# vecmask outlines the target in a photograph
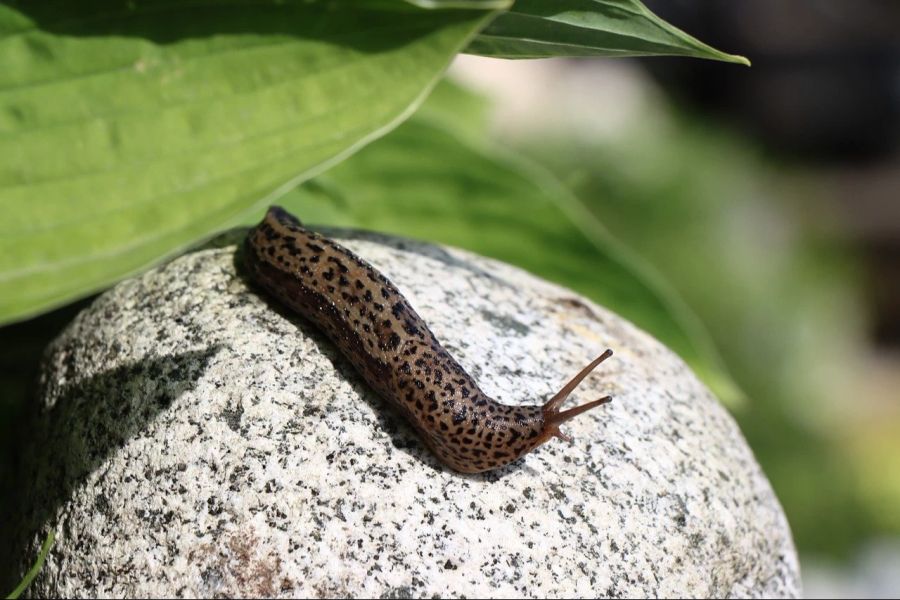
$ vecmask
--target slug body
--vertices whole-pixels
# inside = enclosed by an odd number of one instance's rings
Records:
[[[511,406],[496,402],[483,393],[472,378],[442,346],[396,287],[382,274],[346,248],[303,227],[298,220],[279,207],[271,207],[263,221],[249,232],[244,247],[245,263],[253,279],[272,296],[316,325],[334,342],[372,388],[404,414],[438,458],[453,470],[470,473],[485,471],[510,463],[555,436],[568,439],[559,429],[561,422],[610,400],[609,396],[567,411],[559,410],[566,397],[594,367],[612,354],[608,349],[543,406]]]

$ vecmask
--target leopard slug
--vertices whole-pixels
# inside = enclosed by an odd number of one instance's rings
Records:
[[[491,470],[516,460],[555,436],[570,441],[559,427],[563,422],[612,399],[608,396],[562,412],[560,408],[574,388],[598,365],[613,354],[609,349],[588,365],[543,406],[509,406],[490,399],[439,342],[421,318],[391,282],[368,263],[335,242],[304,228],[300,221],[279,207],[271,207],[262,221],[246,235],[244,253],[245,264],[253,280],[276,299],[317,326],[335,343],[372,388],[403,414],[418,432],[425,443],[444,464],[459,472],[473,473]]]

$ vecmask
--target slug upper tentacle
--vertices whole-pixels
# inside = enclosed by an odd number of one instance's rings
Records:
[[[613,354],[609,349],[588,365],[543,406],[509,406],[489,398],[440,343],[396,287],[383,275],[346,248],[303,227],[300,221],[279,207],[271,207],[262,222],[248,233],[245,243],[245,261],[252,278],[271,295],[318,326],[333,341],[373,389],[403,413],[440,460],[457,471],[472,473],[494,469],[513,461],[555,436],[569,440],[559,429],[560,424],[592,408],[610,402],[610,396],[564,411],[560,410],[567,397],[592,370]]]
[[[542,407],[545,424],[550,434],[566,441],[572,441],[572,438],[562,433],[559,429],[559,425],[595,407],[611,402],[612,397],[608,395],[594,401],[560,412],[560,408],[571,393],[589,373],[613,354],[612,349],[608,349],[584,368],[571,380],[552,398]]]

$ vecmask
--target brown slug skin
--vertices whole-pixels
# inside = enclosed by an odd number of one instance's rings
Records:
[[[302,227],[298,220],[279,207],[271,207],[262,222],[248,233],[245,243],[245,263],[253,279],[272,296],[316,325],[335,343],[373,389],[403,413],[440,460],[454,470],[469,473],[486,471],[508,464],[555,436],[568,439],[559,429],[561,422],[610,400],[609,396],[567,411],[558,410],[570,392],[595,367],[613,353],[609,350],[592,362],[544,406],[510,406],[496,402],[484,394],[474,381],[442,346],[400,292],[385,276],[344,247]]]

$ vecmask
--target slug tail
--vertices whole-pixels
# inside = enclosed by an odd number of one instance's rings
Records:
[[[581,414],[598,406],[611,402],[612,396],[606,396],[585,404],[563,411],[559,411],[562,405],[574,389],[600,364],[613,355],[612,349],[608,349],[583,369],[543,406],[544,425],[547,436],[555,436],[568,442],[573,439],[562,432],[558,427],[563,423]]]

